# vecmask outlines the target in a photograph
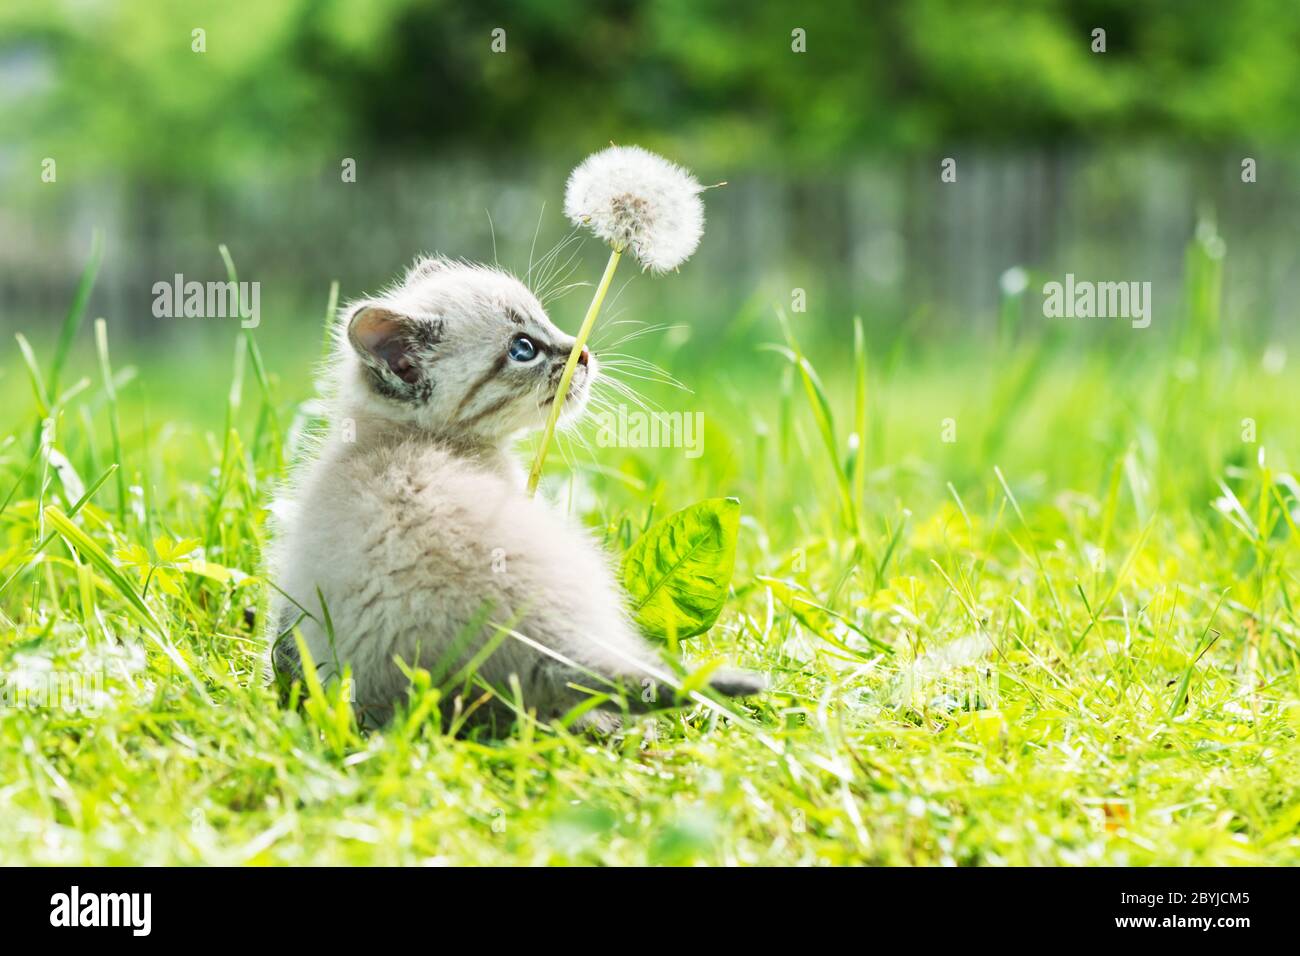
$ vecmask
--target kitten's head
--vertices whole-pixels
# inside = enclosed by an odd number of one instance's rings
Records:
[[[410,269],[401,282],[377,296],[350,304],[343,312],[340,347],[345,357],[344,386],[352,400],[361,400],[370,411],[393,420],[410,423],[436,433],[498,444],[526,429],[542,427],[549,412],[562,371],[575,340],[552,324],[537,298],[520,281],[497,269],[438,258],[421,258]],[[597,370],[596,360],[585,349],[568,390],[562,421],[581,415]]]

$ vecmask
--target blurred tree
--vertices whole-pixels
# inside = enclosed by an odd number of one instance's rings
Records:
[[[1049,0],[971,4],[962,0],[821,0],[814,4],[667,0],[639,5],[621,0],[275,0],[129,0],[64,2],[0,8],[0,161],[69,154],[77,163],[167,183],[256,178],[286,164],[336,164],[342,156],[423,155],[472,149],[479,156],[558,148],[577,154],[611,139],[639,139],[668,149],[690,140],[693,155],[728,167],[814,165],[864,149],[930,149],[952,142],[1050,143],[1065,138],[1293,142],[1300,120],[1300,5],[1291,0],[1154,0],[1139,6],[1125,0]],[[1099,26],[1107,30],[1107,53],[1090,52],[1090,32]],[[505,29],[506,52],[492,52],[492,30]],[[792,51],[793,29],[805,30],[806,52]],[[204,29],[206,52],[192,50],[194,29]]]

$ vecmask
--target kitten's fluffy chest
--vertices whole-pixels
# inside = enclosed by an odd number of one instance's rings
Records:
[[[333,578],[337,589],[361,587],[376,577],[386,578],[385,598],[400,598],[404,589],[435,590],[455,601],[476,602],[498,594],[503,586],[530,589],[533,575],[556,569],[584,594],[594,589],[606,592],[594,603],[616,609],[621,602],[608,569],[607,557],[583,529],[525,492],[525,474],[519,463],[504,449],[444,441],[431,435],[377,427],[351,443],[336,435],[307,469],[300,491],[293,538],[311,542],[304,556],[314,575]],[[539,587],[527,598],[531,604],[548,589]]]

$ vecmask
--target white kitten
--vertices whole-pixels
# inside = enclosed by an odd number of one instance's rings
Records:
[[[276,503],[277,529],[267,563],[278,588],[271,616],[271,667],[284,678],[301,672],[292,630],[297,623],[322,678],[352,670],[356,707],[368,723],[383,723],[406,694],[409,682],[397,660],[427,669],[443,683],[495,644],[475,670],[486,683],[509,695],[511,677],[518,677],[525,705],[549,719],[584,701],[590,691],[627,692],[616,705],[639,710],[676,703],[672,689],[658,680],[669,672],[653,648],[632,629],[607,558],[584,531],[524,492],[522,471],[506,450],[522,430],[541,427],[574,339],[552,325],[538,300],[522,283],[498,270],[441,259],[421,259],[398,285],[343,309],[327,385],[330,429],[319,452]],[[564,421],[580,415],[597,372],[596,359],[585,351],[565,400]],[[731,672],[713,679],[715,690],[734,695],[758,692],[762,684],[754,675]],[[508,711],[487,706],[479,714],[508,720]]]

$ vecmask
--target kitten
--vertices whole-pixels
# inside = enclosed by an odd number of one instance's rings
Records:
[[[496,269],[437,258],[418,259],[399,285],[343,308],[327,385],[330,429],[319,452],[275,504],[276,532],[267,563],[277,589],[272,608],[271,669],[283,680],[302,672],[292,630],[296,621],[322,679],[351,667],[355,705],[368,724],[383,724],[406,694],[410,682],[396,659],[450,680],[493,641],[500,641],[476,667],[480,679],[508,695],[512,677],[518,679],[524,704],[546,719],[560,715],[596,692],[627,692],[606,707],[642,711],[679,702],[661,678],[670,673],[652,646],[634,631],[607,558],[583,530],[524,492],[524,473],[507,451],[520,432],[542,426],[574,340],[551,323],[536,297],[521,282]],[[585,348],[564,401],[563,422],[582,414],[599,365]],[[763,684],[755,675],[731,671],[714,676],[711,687],[731,696],[757,693]],[[478,716],[509,722],[511,710],[488,705]]]

